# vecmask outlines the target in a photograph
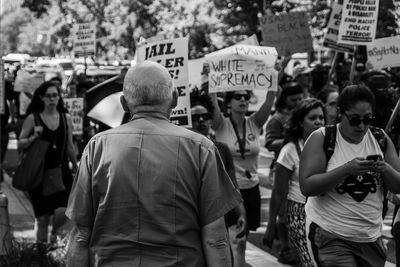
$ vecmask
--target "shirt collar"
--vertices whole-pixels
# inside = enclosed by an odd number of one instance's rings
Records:
[[[170,121],[162,112],[156,111],[139,111],[133,115],[131,121],[142,118],[152,118]]]

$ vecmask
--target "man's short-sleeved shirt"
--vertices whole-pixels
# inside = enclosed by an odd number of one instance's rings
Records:
[[[205,266],[201,237],[201,228],[221,217],[241,202],[241,196],[232,184],[214,144],[203,136],[173,124],[159,113],[140,113],[135,115],[131,122],[97,135],[91,139],[83,153],[77,176],[72,189],[66,214],[72,220],[79,225],[88,227],[92,230],[89,245],[91,262],[95,266]]]

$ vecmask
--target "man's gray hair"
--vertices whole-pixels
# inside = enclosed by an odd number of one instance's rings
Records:
[[[123,94],[130,109],[136,108],[140,106],[159,106],[170,105],[172,98],[173,84],[169,73],[164,67],[157,63],[146,61],[128,70],[124,80]]]

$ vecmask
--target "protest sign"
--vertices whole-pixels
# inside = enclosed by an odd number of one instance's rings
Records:
[[[96,24],[93,22],[89,23],[79,23],[75,25],[74,30],[74,45],[73,49],[75,56],[82,56],[93,55],[95,54],[96,38]]]
[[[5,112],[5,88],[4,71],[4,64],[2,60],[0,60],[0,114],[4,114]]]
[[[202,84],[208,80],[207,74],[203,72],[203,66],[206,61],[204,57],[200,58],[191,60],[188,61],[189,84],[189,88],[190,92],[196,89],[201,90],[202,88]]]
[[[27,96],[27,94],[23,92],[22,91],[19,95],[19,114],[22,115],[26,115],[26,112],[27,108],[31,101],[31,98]]]
[[[262,45],[276,47],[278,54],[283,56],[290,55],[297,52],[306,52],[313,51],[312,39],[310,29],[308,22],[308,16],[306,12],[293,12],[277,15],[266,15],[260,18],[260,24],[263,38]]]
[[[189,87],[190,91],[191,91],[196,88],[200,90],[202,89],[202,85],[204,82],[208,82],[208,73],[204,73],[203,65],[206,63],[205,57],[200,58],[191,60],[188,61],[189,77]],[[255,34],[254,34],[250,36],[237,43],[236,45],[240,44],[247,45],[254,45],[258,46],[259,44],[257,38]],[[218,50],[220,51],[224,51],[224,49],[222,50]]]
[[[339,29],[341,20],[342,9],[342,5],[339,4],[333,1],[332,6],[331,13],[329,21],[327,26],[327,30],[325,34],[325,37],[323,42],[323,46],[330,48],[337,51],[353,53],[354,51],[353,46],[344,44],[340,44],[337,42],[338,40]]]
[[[238,46],[238,44],[249,45],[254,45],[258,46],[259,44],[257,37],[254,33],[253,35],[252,35],[237,43]]]
[[[354,45],[364,45],[368,43],[372,43],[375,38],[378,14],[379,4],[379,0],[344,0],[343,5],[341,20],[339,30],[339,34],[338,43],[344,43]]]
[[[372,43],[367,45],[367,51],[368,61],[373,65],[374,69],[380,69],[388,67],[400,67],[400,36],[395,36],[391,37],[377,39]]]
[[[256,89],[277,91],[277,83],[278,73],[274,68],[277,57],[276,48],[270,47],[243,45],[236,45],[213,53],[206,56],[210,68],[209,79],[209,92],[233,91],[238,90],[251,90]]]
[[[36,89],[44,82],[44,74],[42,73],[38,73],[36,72],[31,74],[23,69],[20,69],[17,74],[16,81],[15,79],[14,86],[14,91],[19,92],[23,92],[31,94],[33,94]]]
[[[72,134],[75,135],[82,135],[83,133],[83,98],[64,98],[63,100],[65,104],[65,106],[68,110],[71,117],[72,123]]]
[[[166,67],[173,79],[175,88],[178,92],[178,105],[172,112],[170,120],[176,124],[187,127],[191,127],[190,97],[188,83],[188,37],[184,37],[182,38],[164,40],[158,40],[154,42],[144,44],[137,49],[137,62],[140,63],[146,60],[154,61]]]

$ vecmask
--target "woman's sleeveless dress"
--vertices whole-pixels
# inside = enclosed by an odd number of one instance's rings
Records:
[[[40,124],[43,128],[41,139],[49,141],[50,143],[48,150],[45,155],[44,170],[57,167],[62,161],[62,168],[63,180],[66,190],[47,196],[43,196],[42,191],[42,184],[28,192],[31,200],[35,216],[37,218],[46,214],[53,214],[55,209],[61,207],[67,207],[68,199],[71,189],[73,180],[71,172],[68,165],[67,148],[67,122],[64,114],[60,112],[59,121],[59,127],[54,131],[49,129],[45,124],[40,116],[39,117]],[[64,116],[65,126],[62,120],[61,116]],[[63,149],[64,151],[62,156],[61,154]],[[63,144],[64,140],[66,144]]]

